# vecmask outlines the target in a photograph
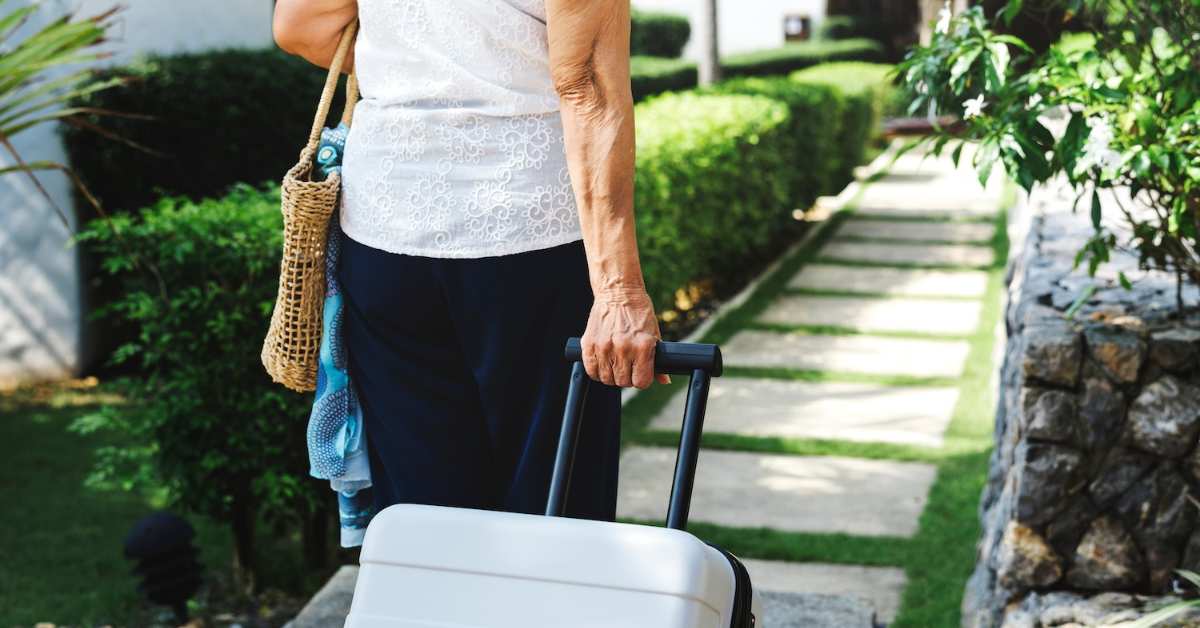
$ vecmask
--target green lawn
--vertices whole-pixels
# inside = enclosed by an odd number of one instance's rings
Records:
[[[124,538],[132,524],[144,515],[162,508],[161,495],[151,491],[127,492],[117,488],[84,488],[83,483],[91,468],[94,450],[101,445],[120,445],[105,435],[81,436],[65,431],[72,420],[96,407],[72,405],[72,395],[61,395],[47,403],[12,402],[0,406],[0,442],[7,444],[5,472],[0,478],[0,595],[0,628],[28,627],[39,621],[74,626],[133,625],[140,619],[153,616],[160,609],[148,607],[135,591],[138,580],[128,574],[133,565],[122,556]],[[227,566],[233,547],[224,528],[192,518],[199,532],[195,544],[203,551],[199,558],[212,569]]]
[[[969,337],[970,351],[963,376],[958,379],[929,379],[873,376],[781,369],[727,368],[727,375],[818,381],[866,381],[897,385],[951,385],[959,388],[959,397],[942,448],[905,445],[706,434],[702,443],[708,448],[787,454],[851,456],[865,458],[930,462],[938,465],[938,475],[916,535],[909,539],[888,537],[859,537],[843,534],[800,534],[761,529],[737,529],[698,523],[689,526],[692,532],[739,555],[750,558],[865,565],[890,565],[904,567],[909,581],[893,628],[958,628],[962,591],[974,565],[975,544],[980,532],[977,511],[979,497],[986,482],[994,419],[990,388],[995,326],[1002,315],[1000,304],[1008,245],[1003,211],[994,220],[997,230],[991,245],[995,253],[980,323]],[[729,313],[704,336],[703,342],[724,343],[740,330],[768,328],[754,321],[778,295],[785,292],[787,281],[815,256],[836,229],[853,211],[848,209],[832,216],[824,229],[781,264],[742,306]],[[632,399],[624,408],[624,443],[675,447],[679,433],[648,430],[647,426],[682,386],[655,386]],[[848,333],[844,329],[788,330],[809,333]]]

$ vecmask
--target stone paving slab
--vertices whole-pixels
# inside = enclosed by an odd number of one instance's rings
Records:
[[[731,527],[750,528],[764,527],[786,532],[841,533],[864,536],[912,536],[927,500],[929,488],[936,476],[936,466],[930,464],[824,456],[796,456],[701,450],[689,519]],[[628,447],[621,458],[617,517],[656,521],[665,521],[676,456],[674,448]]]
[[[742,559],[757,590],[801,594],[834,595],[856,595],[871,601],[875,609],[877,620],[889,624],[895,619],[907,581],[904,569],[896,567],[875,567],[810,563],[797,563]]]
[[[989,242],[995,234],[996,228],[993,223],[979,222],[935,222],[872,220],[851,220],[844,223],[838,232],[838,236],[847,236],[896,240],[909,240],[951,242]]]
[[[353,594],[359,570],[358,566],[345,565],[341,567],[335,574],[292,620],[285,624],[283,628],[339,628],[343,626],[350,611]]]
[[[972,333],[978,325],[982,310],[982,302],[959,300],[831,296],[794,296],[784,295],[777,299],[757,320],[766,323],[799,326],[832,326],[867,332],[913,332],[935,334],[966,335]]]
[[[919,244],[851,242],[840,241],[835,238],[820,252],[819,259],[863,262],[883,264],[904,264],[934,266],[953,266],[990,267],[994,262],[994,252],[992,248],[983,246],[950,244],[939,245]]]
[[[879,375],[892,375],[918,377],[960,377],[969,349],[967,341],[934,340],[882,337],[862,335],[815,335],[746,331],[738,334],[722,347],[725,366],[774,367]]]
[[[866,442],[887,442],[934,447],[943,445],[943,435],[951,420],[958,393],[955,388],[893,387],[866,383],[789,381],[725,377],[713,380],[704,427],[706,432],[782,438],[801,438]],[[680,431],[686,395],[678,393],[648,427],[658,430]]]
[[[873,268],[820,264],[808,264],[789,283],[789,288],[906,296],[982,297],[986,291],[988,276],[984,271],[953,271],[922,269]]]
[[[765,628],[874,628],[875,614],[870,602],[861,596],[851,595],[813,595],[766,591],[762,593],[764,617],[756,624]]]

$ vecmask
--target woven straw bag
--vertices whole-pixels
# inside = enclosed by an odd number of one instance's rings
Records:
[[[333,213],[340,201],[340,175],[334,171],[325,180],[313,181],[316,154],[320,143],[321,135],[346,57],[357,29],[357,23],[352,23],[345,30],[330,68],[307,145],[301,152],[298,164],[288,171],[282,182],[282,211],[284,218],[284,242],[277,299],[261,355],[262,361],[273,380],[299,392],[315,391],[322,331],[322,312],[326,290],[326,254],[329,224]],[[358,94],[356,77],[352,74],[347,83],[347,101],[342,121],[349,128]]]

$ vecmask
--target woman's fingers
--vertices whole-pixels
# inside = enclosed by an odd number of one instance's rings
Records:
[[[587,329],[582,343],[585,366],[590,377],[605,384],[626,387],[646,388],[656,379],[654,371],[654,351],[660,336],[652,305],[645,292],[615,296],[598,295],[592,310]]]

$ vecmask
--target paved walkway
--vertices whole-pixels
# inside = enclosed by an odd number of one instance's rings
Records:
[[[959,383],[969,351],[968,337],[978,330],[989,276],[982,270],[995,262],[992,242],[1003,187],[996,183],[983,191],[969,167],[955,171],[948,160],[903,156],[882,179],[868,185],[856,205],[811,262],[803,267],[754,322],[723,344],[727,375],[713,382],[705,434],[725,435],[721,450],[702,451],[691,521],[729,528],[766,528],[774,532],[908,538],[915,534],[938,468],[932,463],[847,457],[793,455],[781,450],[779,444],[800,440],[886,444],[941,449],[959,394]],[[907,582],[902,568],[747,560],[756,587],[771,593],[763,626],[821,628],[828,609],[813,609],[810,595],[789,597],[785,594],[858,595],[873,604],[877,621],[892,622]],[[655,521],[664,517],[674,458],[673,449],[638,445],[627,448],[622,461],[618,515],[624,518]],[[679,432],[684,395],[678,393],[649,425],[650,432]],[[843,598],[828,598],[839,610],[840,628],[868,628],[869,622]],[[664,433],[655,442],[671,442]]]

